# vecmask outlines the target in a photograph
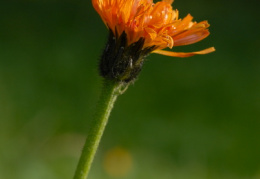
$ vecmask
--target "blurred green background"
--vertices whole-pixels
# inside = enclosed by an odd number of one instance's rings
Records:
[[[174,48],[175,51],[195,51],[214,46],[218,50],[214,53],[184,59],[167,57],[155,54],[150,55],[139,78],[116,103],[104,135],[89,178],[94,179],[111,179],[115,178],[134,179],[260,179],[260,73],[259,1],[177,0],[173,4],[179,11],[182,18],[190,12],[197,21],[208,20],[211,25],[210,29],[211,35],[200,43],[188,46]],[[29,0],[11,1],[5,0],[0,2],[0,179],[72,179],[77,162],[99,94],[102,80],[98,75],[97,68],[98,60],[107,39],[107,30],[100,18],[93,8],[90,0]],[[113,164],[116,159],[120,162]]]

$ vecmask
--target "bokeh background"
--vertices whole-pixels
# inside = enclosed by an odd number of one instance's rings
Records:
[[[166,57],[154,54],[150,55],[139,78],[116,103],[91,170],[90,179],[221,179],[260,179],[260,74],[259,1],[229,0],[176,0],[173,5],[180,11],[180,18],[191,12],[196,21],[209,20],[211,36],[201,42],[189,46],[174,48],[175,51],[195,51],[214,46],[218,50],[214,53],[185,59]],[[27,0],[11,1],[5,0],[0,2],[0,179],[68,179],[72,178],[100,91],[102,79],[98,75],[97,68],[98,60],[107,39],[107,30],[100,18],[93,8],[90,0]]]

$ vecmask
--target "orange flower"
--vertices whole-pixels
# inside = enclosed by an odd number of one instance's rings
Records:
[[[171,48],[175,46],[187,45],[195,43],[205,38],[209,35],[208,29],[209,25],[207,21],[203,21],[198,23],[192,21],[193,17],[189,14],[183,19],[179,19],[178,14],[178,10],[173,10],[171,5],[174,0],[163,0],[154,4],[151,0],[91,0],[95,9],[99,14],[106,25],[112,32],[117,40],[124,32],[126,35],[126,40],[127,42],[126,47],[137,42],[141,39],[145,39],[142,45],[142,49],[152,48],[149,53],[153,52],[169,56],[178,57],[185,57],[192,56],[196,54],[206,54],[215,51],[214,47],[209,48],[201,51],[187,53],[177,52],[173,52],[162,50],[168,47]]]

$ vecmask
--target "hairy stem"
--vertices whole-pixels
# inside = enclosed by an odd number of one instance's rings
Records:
[[[81,154],[80,158],[74,177],[74,179],[86,179],[89,173],[90,168],[96,152],[99,144],[106,125],[111,111],[115,102],[117,97],[120,93],[121,84],[119,83],[108,80],[104,80],[103,85],[102,92],[98,103],[96,109],[94,116],[94,118],[91,124],[89,132],[84,146]]]

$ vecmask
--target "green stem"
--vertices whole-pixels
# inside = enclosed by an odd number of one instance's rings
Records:
[[[96,108],[96,112],[93,120],[84,146],[80,158],[74,177],[74,179],[86,179],[87,177],[93,160],[99,144],[106,125],[111,111],[115,102],[117,97],[120,93],[121,84],[113,81],[105,80],[103,84],[102,92],[98,103]]]

